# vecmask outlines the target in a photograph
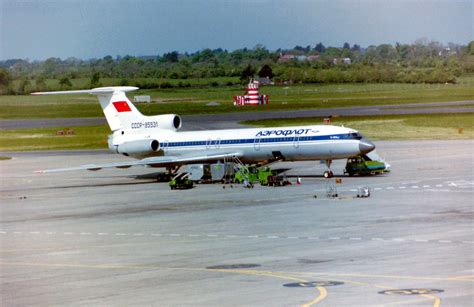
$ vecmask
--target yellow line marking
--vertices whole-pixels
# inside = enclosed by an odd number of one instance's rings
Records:
[[[430,298],[428,299],[433,299],[433,307],[439,307],[441,304],[441,299],[435,296],[429,295],[420,295],[423,297]]]
[[[449,277],[454,280],[471,281],[474,281],[474,275],[468,275],[464,276],[461,276]]]
[[[426,302],[426,299],[424,298],[417,298],[417,299],[401,301],[394,302],[388,303],[384,303],[379,306],[382,306],[397,305],[412,304],[417,303]]]
[[[356,285],[366,286],[370,286],[386,290],[392,289],[396,289],[398,288],[390,286],[382,285],[377,285],[368,283],[358,282],[348,280],[344,280],[338,279],[337,281],[345,282],[348,283]],[[421,297],[427,298],[434,301],[433,303],[433,307],[439,307],[441,303],[441,301],[438,297],[426,294],[422,294]],[[294,276],[303,275],[301,276],[310,275],[312,274],[303,272],[297,273],[295,271]],[[362,274],[333,274],[338,276],[347,275],[354,275],[358,277]],[[405,277],[416,279],[416,277],[408,276],[402,276]],[[315,273],[315,275],[324,275],[321,273]],[[426,278],[422,277],[419,279],[428,279],[430,278]],[[453,280],[456,281],[456,279],[453,279],[449,278],[449,280]],[[364,277],[368,276],[372,276],[370,275],[364,275]],[[381,275],[372,275],[378,277]],[[392,304],[398,304],[396,303],[389,303]],[[326,274],[329,275],[331,274]],[[393,277],[395,276],[390,276]],[[403,303],[398,303],[401,304]]]
[[[325,299],[327,295],[327,290],[323,287],[317,287],[315,288],[319,291],[319,295],[317,298],[310,302],[306,304],[302,305],[302,307],[308,307],[316,304]]]
[[[433,307],[439,307],[441,303],[441,300],[437,297],[432,295],[424,294],[419,295],[419,296],[433,300]],[[391,289],[398,290],[395,288],[382,285],[374,285],[374,287],[385,289]]]
[[[308,282],[307,280],[300,278],[295,277],[285,274],[277,273],[269,271],[247,270],[243,270],[221,269],[215,269],[214,271],[229,273],[233,273],[246,275],[263,276],[271,277],[289,280],[293,280],[302,283]],[[327,290],[323,287],[315,287],[319,291],[319,295],[312,301],[306,304],[302,305],[304,307],[308,307],[316,304],[323,300],[327,297]]]
[[[402,275],[398,276],[394,275],[374,275],[370,274],[348,273],[334,273],[312,272],[280,272],[294,275],[312,277],[322,276],[349,277],[374,278],[398,279],[417,280],[441,281],[474,281],[474,280],[463,279],[459,279],[451,277],[435,277],[413,276],[406,276]]]

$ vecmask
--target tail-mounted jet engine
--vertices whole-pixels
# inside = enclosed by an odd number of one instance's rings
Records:
[[[182,120],[180,116],[175,114],[167,114],[163,115],[151,116],[149,118],[157,121],[158,125],[158,128],[176,131],[181,128],[182,124]]]
[[[160,147],[158,140],[148,139],[144,140],[140,140],[125,142],[121,144],[115,146],[116,148],[116,152],[127,156],[140,155],[146,155],[158,151]]]

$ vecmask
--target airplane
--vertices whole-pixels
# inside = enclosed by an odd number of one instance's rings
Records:
[[[112,133],[108,138],[109,149],[115,153],[137,159],[121,162],[85,165],[39,171],[45,173],[80,170],[99,170],[103,168],[126,168],[139,165],[151,167],[166,167],[169,172],[177,171],[182,165],[237,160],[243,163],[270,163],[274,161],[291,161],[324,160],[327,167],[323,177],[329,178],[333,176],[331,165],[333,159],[345,159],[368,153],[375,149],[375,145],[354,129],[331,125],[317,125],[262,128],[249,128],[220,130],[180,131],[182,120],[179,115],[172,114],[145,116],[136,108],[126,96],[126,92],[138,90],[135,86],[114,86],[112,87],[102,87],[86,90],[77,90],[50,92],[36,92],[31,95],[76,94],[91,94],[97,96]]]

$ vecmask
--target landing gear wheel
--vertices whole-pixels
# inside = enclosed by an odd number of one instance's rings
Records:
[[[324,174],[324,178],[332,178],[333,176],[333,172],[331,171],[325,171]]]

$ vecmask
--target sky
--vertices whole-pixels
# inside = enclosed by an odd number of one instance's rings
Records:
[[[314,47],[320,41],[326,46],[342,46],[345,41],[363,47],[385,43],[413,43],[416,39],[425,38],[446,44],[450,42],[465,45],[474,38],[474,0],[228,0],[0,0],[0,60],[22,58],[32,60],[43,60],[50,57],[90,59],[121,55],[156,55],[176,50],[180,52],[193,52],[207,48],[214,49],[219,47],[230,51],[246,47],[251,49],[260,43],[270,50],[292,48],[297,45]]]

